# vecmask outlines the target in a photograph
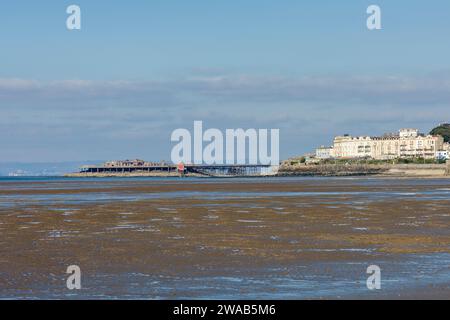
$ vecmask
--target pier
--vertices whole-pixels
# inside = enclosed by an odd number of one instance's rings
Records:
[[[270,165],[186,165],[185,169],[187,173],[191,172],[207,176],[257,176],[273,175],[277,173],[277,167]]]
[[[102,175],[127,175],[138,174],[144,176],[148,175],[171,176],[179,174],[186,175],[217,177],[261,176],[272,175],[277,174],[278,166],[255,164],[235,164],[213,165],[203,165],[189,164],[183,165],[184,168],[181,172],[178,165],[162,163],[150,163],[140,160],[122,161],[108,162],[101,165],[90,165],[82,166],[78,175],[85,175],[89,176]]]

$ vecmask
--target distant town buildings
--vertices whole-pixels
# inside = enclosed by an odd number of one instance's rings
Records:
[[[143,160],[137,159],[133,159],[135,160],[119,160],[109,161],[104,163],[104,167],[112,168],[113,167],[137,167],[152,166],[165,165],[165,161],[159,162],[148,162]]]
[[[450,143],[446,142],[445,144],[444,142],[444,149],[443,147],[444,150],[449,152],[450,154]]]
[[[339,159],[368,158],[379,160],[386,160],[400,158],[413,158],[436,159],[449,159],[450,149],[449,143],[444,143],[443,137],[438,135],[428,135],[420,134],[417,129],[401,129],[398,134],[386,134],[380,137],[363,136],[355,137],[348,135],[334,137],[334,142],[332,147],[321,147],[316,149],[316,158],[321,159],[326,159],[335,158]]]
[[[328,147],[322,146],[318,148],[317,148],[315,153],[315,157],[319,159],[329,159],[334,157],[333,148],[334,147]]]
[[[438,151],[436,157],[438,159],[442,160],[446,160],[450,159],[450,152],[448,150],[444,150],[442,151]]]

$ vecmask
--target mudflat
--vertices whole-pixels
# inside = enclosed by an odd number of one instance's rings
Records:
[[[366,178],[270,178],[248,179],[146,178],[78,179],[65,178],[44,179],[0,179],[0,298],[139,298],[144,299],[187,298],[283,298],[287,299],[354,298],[450,298],[450,181],[446,179],[390,179]],[[69,290],[66,286],[66,267],[77,264],[82,272],[82,290]],[[369,291],[366,286],[368,265],[378,265],[382,271],[382,289]]]

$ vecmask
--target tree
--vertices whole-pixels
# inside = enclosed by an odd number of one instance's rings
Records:
[[[445,142],[450,142],[450,124],[442,124],[432,130],[431,130],[430,134],[433,135],[439,135],[443,137]]]

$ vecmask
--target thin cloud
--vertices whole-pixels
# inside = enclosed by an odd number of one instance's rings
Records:
[[[226,102],[232,101],[253,102],[287,102],[291,101],[308,102],[332,102],[336,105],[347,103],[356,103],[375,104],[386,103],[402,105],[409,104],[450,104],[450,76],[444,77],[425,76],[421,77],[394,76],[374,77],[361,76],[305,77],[271,77],[240,75],[217,76],[194,76],[181,79],[162,81],[111,81],[71,80],[51,81],[47,82],[23,79],[0,79],[0,96],[6,97],[11,100],[21,100],[29,98],[51,99],[72,98],[86,99],[95,98],[114,98],[118,99],[139,98],[146,98],[151,99],[153,95],[161,98],[172,99],[179,97],[193,96],[199,98],[213,98]]]
[[[76,153],[77,159],[127,157],[131,155],[137,155],[150,160],[166,159],[170,153],[170,132],[178,127],[191,128],[194,120],[203,120],[206,127],[229,128],[280,128],[281,156],[286,157],[308,151],[318,145],[329,143],[334,135],[346,133],[375,135],[396,130],[404,126],[414,126],[426,132],[438,123],[450,121],[450,76],[442,75],[436,76],[378,76],[278,77],[243,75],[201,75],[162,81],[116,81],[66,80],[44,81],[29,79],[0,79],[0,131],[1,161],[35,157],[26,150],[39,150],[38,160],[43,161],[56,157],[60,160],[71,160]],[[66,154],[67,145],[71,145],[70,154]]]

